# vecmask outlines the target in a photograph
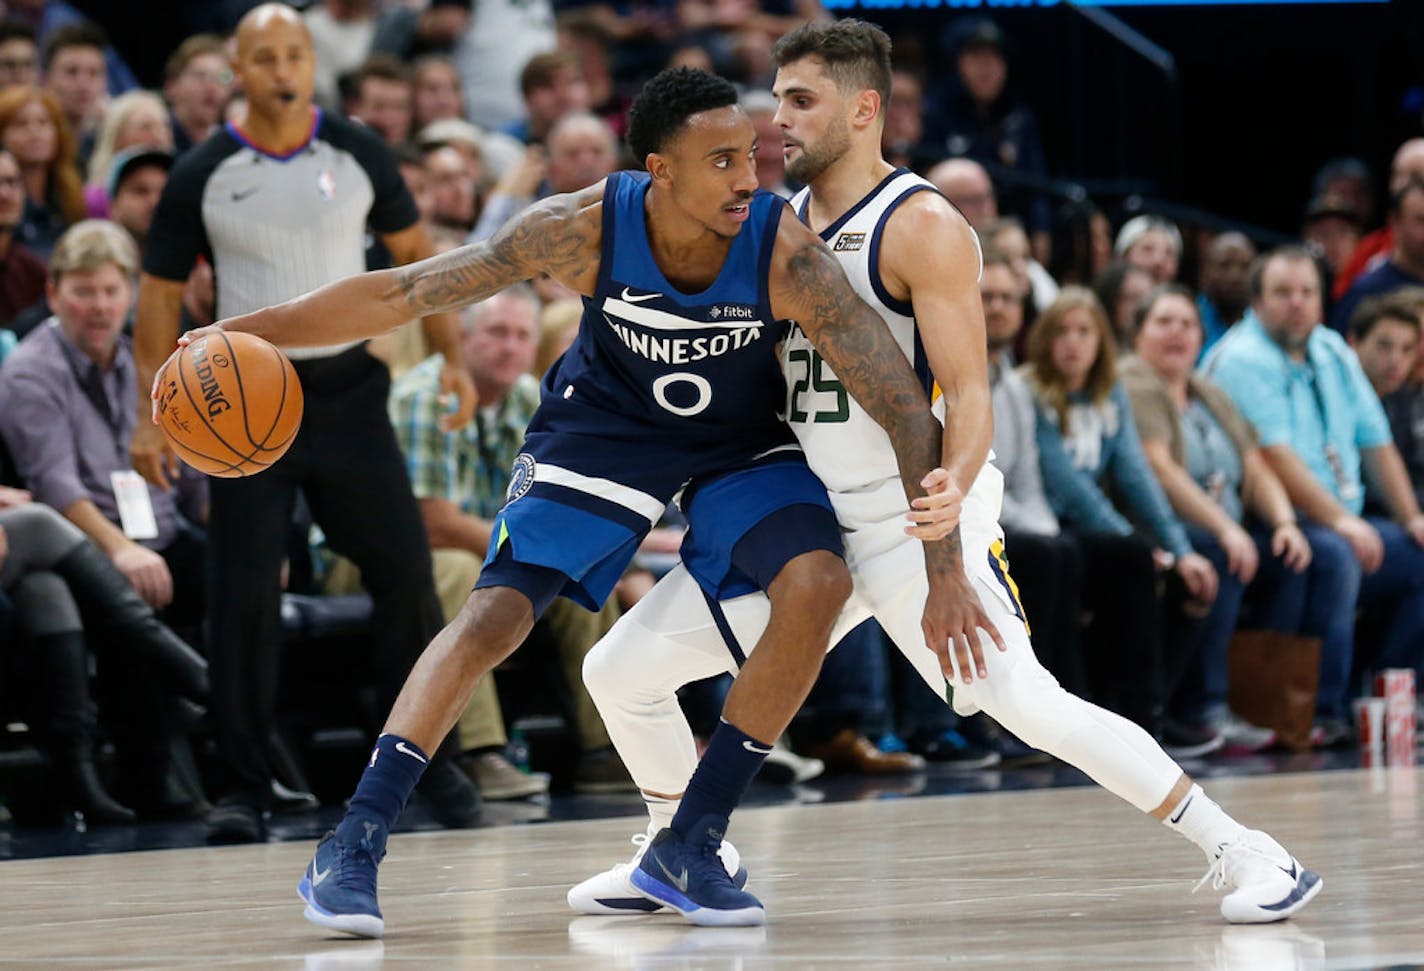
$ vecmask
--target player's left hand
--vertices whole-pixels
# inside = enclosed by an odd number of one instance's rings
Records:
[[[478,403],[478,394],[468,371],[461,362],[447,360],[442,368],[440,377],[442,402],[448,405],[454,404],[453,410],[440,419],[440,429],[447,433],[457,431],[469,423],[473,416]]]
[[[942,468],[935,468],[920,483],[927,491],[928,495],[911,500],[912,509],[906,518],[912,525],[905,527],[906,534],[927,542],[943,539],[951,533],[958,524],[962,509],[964,494],[951,479],[948,471]]]
[[[932,575],[922,621],[922,627],[927,646],[939,657],[941,668],[947,680],[970,684],[976,675],[981,679],[989,677],[983,654],[981,632],[996,644],[1000,653],[1008,650],[1004,640],[991,620],[967,577],[961,572],[937,578]]]

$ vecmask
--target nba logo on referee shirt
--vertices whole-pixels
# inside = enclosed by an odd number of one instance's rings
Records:
[[[319,174],[317,180],[317,185],[318,191],[322,199],[327,202],[331,202],[334,198],[335,192],[335,181],[333,171],[329,168],[323,168]]]
[[[506,506],[527,494],[534,483],[535,473],[535,459],[528,453],[519,453],[515,458],[506,497]]]

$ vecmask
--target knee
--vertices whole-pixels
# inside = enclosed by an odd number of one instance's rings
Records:
[[[640,666],[634,660],[630,662],[629,652],[623,649],[620,629],[616,626],[614,631],[594,645],[585,655],[581,667],[581,674],[585,687],[600,709],[607,700],[615,697],[635,679]]]
[[[531,604],[524,595],[510,588],[492,587],[474,590],[459,612],[447,627],[445,633],[457,653],[486,660],[490,668],[512,653],[526,638],[533,626],[534,620]]]
[[[815,551],[797,557],[785,565],[767,590],[774,609],[805,612],[804,616],[824,619],[827,626],[831,625],[851,595],[852,581],[848,568],[842,558],[826,551]]]

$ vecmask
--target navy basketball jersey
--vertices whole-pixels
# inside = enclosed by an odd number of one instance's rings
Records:
[[[700,293],[682,293],[664,276],[654,260],[647,232],[645,201],[651,179],[644,173],[621,172],[609,176],[604,193],[601,261],[595,293],[586,299],[577,339],[543,381],[540,407],[531,421],[492,546],[491,557],[508,541],[518,561],[558,569],[572,580],[567,594],[596,610],[647,529],[656,522],[675,493],[690,480],[750,465],[764,454],[800,450],[779,413],[786,392],[776,348],[788,326],[772,316],[766,284],[783,200],[772,194],[758,192],[714,282]]]
[[[651,181],[647,173],[621,172],[608,177],[604,198],[601,265],[594,296],[584,298],[584,312],[575,344],[545,379],[541,413],[530,430],[546,428],[605,436],[635,434],[673,448],[699,450],[735,441],[742,452],[790,440],[776,418],[785,391],[775,352],[787,326],[772,316],[767,289],[770,259],[784,201],[770,193],[755,195],[748,220],[733,240],[717,279],[700,293],[683,293],[667,280],[654,260],[647,232],[644,201]]]

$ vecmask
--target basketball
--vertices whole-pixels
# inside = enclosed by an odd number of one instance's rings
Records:
[[[279,348],[256,336],[239,332],[222,332],[192,342],[168,359],[159,375],[157,406],[160,425],[178,456],[191,467],[212,476],[230,478],[252,475],[271,467],[287,450],[295,438],[302,418],[304,397],[295,369]]]

